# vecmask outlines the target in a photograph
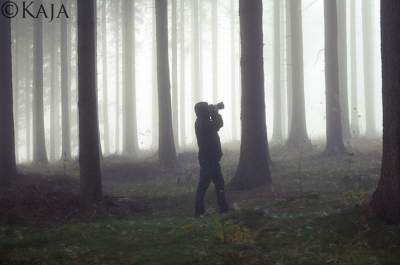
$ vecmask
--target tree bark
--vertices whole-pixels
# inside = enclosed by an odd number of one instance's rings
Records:
[[[68,19],[64,18],[60,21],[61,33],[61,96],[62,123],[62,160],[66,161],[71,159],[71,149],[70,108],[70,77],[69,56],[70,51],[68,43],[70,38],[68,28]]]
[[[341,115],[343,131],[343,138],[348,141],[351,137],[350,125],[349,114],[348,86],[348,60],[347,51],[348,53],[347,44],[347,0],[337,0],[338,14],[338,40],[339,44],[338,48],[339,58],[339,77],[340,97]]]
[[[374,62],[373,58],[374,50],[373,43],[374,43],[373,20],[373,16],[372,12],[373,8],[373,2],[370,0],[362,0],[362,14],[363,36],[364,66],[364,78],[365,100],[365,109],[366,131],[365,135],[368,137],[376,137],[377,135],[376,127],[375,110],[375,81]]]
[[[156,20],[157,57],[157,70],[158,90],[159,100],[158,98],[159,112],[159,159],[161,164],[168,165],[174,165],[177,160],[176,151],[174,141],[173,126],[171,104],[171,92],[169,68],[168,45],[168,9],[167,0],[155,0]]]
[[[108,71],[108,62],[107,55],[108,57],[107,46],[107,0],[103,0],[102,3],[102,35],[101,33],[102,39],[102,53],[103,79],[103,99],[102,103],[103,125],[103,137],[104,149],[103,151],[106,156],[110,153],[109,128],[108,105],[108,77],[107,79]]]
[[[0,69],[0,127],[1,125],[0,134],[0,184],[4,185],[9,183],[14,180],[16,173],[15,141],[14,128],[13,101],[12,70],[12,55],[10,19],[5,18],[4,16],[0,16],[0,31],[2,35],[0,39],[0,62],[1,60]],[[4,4],[5,0],[0,0],[0,4]]]
[[[280,10],[280,0],[274,0],[274,70],[273,68],[274,76],[274,97],[273,103],[274,109],[272,142],[279,144],[283,141],[282,123],[282,99],[281,76],[281,71],[280,67],[281,63],[281,44],[280,40],[281,36]]]
[[[152,44],[152,143],[154,150],[157,150],[159,137],[158,136],[158,125],[159,121],[158,112],[158,93],[157,88],[158,90],[157,79],[157,56],[156,33],[156,13],[154,9],[152,20],[152,33],[153,37]]]
[[[218,99],[218,2],[217,0],[213,0],[212,3],[212,69],[212,94],[213,102],[217,103]]]
[[[192,79],[193,101],[193,105],[200,101],[201,95],[201,90],[200,92],[201,87],[200,82],[201,82],[200,71],[200,34],[199,11],[199,0],[193,0],[193,74]]]
[[[181,0],[180,11],[180,19],[181,17],[180,26],[180,63],[181,61],[180,70],[181,73],[180,78],[180,133],[181,147],[185,149],[186,143],[186,121],[185,123],[186,117],[185,107],[186,99],[186,87],[185,68],[186,64],[185,63],[186,56],[185,51],[185,0]]]
[[[179,122],[178,117],[179,119],[178,110],[179,105],[178,98],[178,51],[177,34],[178,30],[177,17],[177,0],[171,0],[172,22],[171,36],[172,50],[172,57],[171,55],[172,63],[171,61],[172,71],[171,75],[172,81],[171,83],[172,87],[172,117],[174,137],[174,142],[178,148],[179,144]]]
[[[235,0],[230,0],[230,26],[231,24],[230,33],[230,38],[231,60],[230,70],[231,74],[231,102],[232,108],[231,112],[232,118],[232,140],[234,141],[238,139],[238,118],[236,114],[236,111],[238,107],[237,101],[238,101],[237,95],[236,76],[236,37],[235,39],[236,29],[235,25],[236,23],[236,17],[237,15],[235,9]]]
[[[286,64],[287,92],[287,102],[288,122],[287,126],[288,134],[289,135],[291,130],[292,124],[292,117],[293,95],[293,79],[292,50],[292,43],[291,16],[291,1],[293,0],[286,0],[286,8],[285,12],[286,18]]]
[[[400,163],[398,162],[400,159],[400,106],[399,102],[400,94],[400,18],[400,1],[394,0],[381,0],[381,22],[382,54],[383,103],[383,151],[381,175],[377,190],[374,193],[371,205],[377,215],[388,222],[393,223],[400,223]]]
[[[338,37],[337,2],[330,0],[324,0],[325,26],[325,73],[326,95],[326,133],[327,141],[324,153],[326,155],[334,155],[341,154],[346,152],[343,141],[343,132],[341,120],[339,77],[338,50]]]
[[[267,135],[266,122],[264,80],[263,49],[262,14],[262,0],[256,0],[251,1],[245,0],[240,0],[239,4],[241,43],[241,54],[242,90],[241,113],[242,130],[239,165],[235,175],[231,183],[232,187],[239,189],[247,189],[254,188],[267,183],[271,183],[271,176],[269,166],[269,156]]]
[[[115,17],[115,42],[116,48],[115,52],[116,60],[115,74],[116,78],[116,100],[115,111],[116,115],[115,120],[116,124],[115,129],[115,153],[117,154],[119,153],[120,141],[120,117],[121,111],[120,113],[121,98],[120,87],[121,89],[120,82],[120,56],[121,58],[120,51],[120,29],[121,1],[119,0],[115,0],[115,6],[116,10]]]
[[[135,72],[135,35],[134,31],[135,25],[135,13],[134,0],[125,0],[123,17],[124,21],[123,29],[124,31],[123,35],[124,55],[123,57],[124,61],[124,73],[123,71],[124,79],[123,104],[124,112],[123,110],[124,132],[123,136],[124,140],[124,154],[128,156],[134,156],[138,150],[138,140],[136,118]]]
[[[79,118],[79,158],[82,200],[86,203],[94,203],[102,199],[100,152],[98,113],[96,74],[96,0],[77,1],[78,7],[78,68]]]
[[[350,0],[350,26],[351,44],[350,48],[351,58],[351,129],[353,137],[358,137],[360,133],[359,122],[359,118],[358,95],[358,81],[357,58],[356,27],[356,8],[355,6],[356,0]]]
[[[291,0],[289,7],[290,9],[291,37],[292,75],[292,82],[293,88],[292,92],[291,123],[289,137],[286,145],[290,148],[300,148],[306,146],[310,146],[311,142],[308,136],[306,122],[305,100],[304,85],[304,73],[303,50],[303,41],[302,18],[302,0]]]

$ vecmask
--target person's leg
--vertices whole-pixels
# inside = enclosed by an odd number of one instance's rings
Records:
[[[205,195],[208,188],[211,182],[210,175],[206,167],[201,167],[200,170],[200,177],[196,193],[195,204],[195,215],[198,216],[202,215],[205,213],[204,200]]]
[[[225,195],[225,185],[224,180],[219,162],[213,165],[213,166],[211,174],[213,183],[214,183],[216,192],[218,205],[221,213],[227,212],[229,209],[228,203],[227,203]]]

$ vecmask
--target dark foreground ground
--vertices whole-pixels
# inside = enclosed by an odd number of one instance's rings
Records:
[[[213,264],[263,264],[284,265],[289,264],[320,265],[325,264],[400,265],[400,226],[389,226],[377,220],[369,211],[367,206],[369,198],[377,183],[380,165],[380,143],[372,141],[353,142],[353,154],[345,157],[329,158],[319,156],[321,151],[318,147],[308,152],[288,152],[272,148],[273,163],[272,167],[274,186],[246,192],[228,192],[229,200],[236,210],[231,214],[222,218],[216,213],[213,190],[208,195],[208,215],[202,219],[192,219],[193,193],[196,185],[197,175],[196,154],[186,153],[180,156],[180,167],[173,169],[161,169],[152,157],[134,164],[120,158],[108,158],[104,160],[103,185],[107,196],[104,202],[93,209],[80,209],[77,194],[79,190],[76,164],[60,164],[45,168],[26,166],[21,167],[23,175],[13,187],[0,191],[0,265],[71,265],[86,264],[112,265]],[[228,179],[234,173],[237,161],[237,152],[226,150],[223,165],[225,175]]]

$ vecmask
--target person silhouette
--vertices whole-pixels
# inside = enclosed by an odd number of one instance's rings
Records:
[[[195,111],[197,118],[195,124],[195,131],[199,150],[198,154],[198,158],[200,166],[200,176],[196,193],[195,204],[195,216],[199,217],[205,214],[204,199],[206,192],[211,182],[213,182],[215,186],[220,213],[226,213],[229,209],[225,196],[225,185],[223,176],[221,170],[220,161],[223,156],[220,139],[218,132],[223,126],[223,121],[222,117],[218,112],[218,106],[210,105],[206,102],[200,102],[195,105]]]

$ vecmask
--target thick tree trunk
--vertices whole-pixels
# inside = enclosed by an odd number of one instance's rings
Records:
[[[179,144],[179,124],[178,117],[179,119],[178,110],[179,105],[178,98],[178,51],[177,34],[178,30],[177,17],[177,0],[171,0],[172,22],[171,36],[172,50],[172,55],[171,59],[172,59],[171,65],[172,69],[171,77],[172,79],[171,83],[172,87],[172,117],[174,137],[174,142],[178,148]]]
[[[273,102],[274,108],[272,141],[277,144],[281,143],[283,139],[282,124],[282,99],[281,76],[281,68],[280,70],[281,62],[281,45],[280,41],[281,35],[280,10],[280,0],[274,0],[274,70],[273,68],[274,76],[274,98]]]
[[[31,141],[32,133],[31,123],[32,111],[32,85],[31,81],[32,77],[32,70],[31,63],[24,63],[24,70],[25,73],[24,78],[24,88],[25,116],[25,130],[26,152],[26,161],[30,161],[32,157]],[[32,54],[32,50],[29,43],[27,46],[29,46],[24,48],[25,54],[24,58],[27,58],[28,62],[31,62]],[[24,33],[27,34],[27,32]]]
[[[399,140],[400,136],[400,106],[399,102],[400,94],[400,18],[400,1],[396,0],[381,0],[382,53],[383,104],[383,152],[381,176],[378,187],[373,196],[371,205],[373,209],[378,216],[391,223],[400,223],[400,144]]]
[[[93,203],[102,199],[100,152],[98,115],[97,95],[96,56],[96,0],[77,1],[78,7],[78,69],[79,117],[79,160],[80,168],[81,190],[82,199],[86,203]]]
[[[373,43],[374,45],[373,18],[373,0],[362,0],[362,13],[363,35],[364,67],[364,79],[365,99],[365,103],[366,135],[368,137],[376,137],[377,135],[376,127],[375,110],[375,81],[374,62],[373,58],[374,50]]]
[[[34,80],[33,103],[33,161],[36,163],[47,163],[48,161],[46,151],[45,131],[44,126],[43,85],[43,26],[41,16],[34,21]],[[35,1],[35,10],[38,10],[40,5],[41,5],[41,1]]]
[[[350,125],[349,114],[348,86],[348,78],[347,45],[347,0],[337,0],[338,12],[338,39],[339,47],[338,45],[339,61],[339,74],[340,96],[340,101],[343,132],[343,136],[345,140],[349,140],[351,137]]]
[[[212,69],[212,94],[213,102],[217,102],[218,100],[218,2],[217,0],[213,0],[212,3]]]
[[[159,157],[161,164],[168,165],[174,165],[177,160],[176,151],[174,142],[173,127],[171,104],[171,91],[169,69],[168,44],[168,9],[167,0],[155,0],[156,20],[157,57],[157,72],[159,103]]]
[[[70,111],[70,82],[70,66],[69,68],[70,51],[69,47],[70,36],[68,28],[68,19],[63,18],[60,22],[61,32],[61,96],[61,101],[62,123],[62,160],[71,160],[71,146]]]
[[[243,189],[254,188],[272,181],[269,168],[269,156],[266,123],[264,80],[263,49],[262,14],[262,0],[256,0],[250,1],[246,0],[240,0],[239,4],[241,44],[242,100],[241,112],[242,130],[239,166],[231,184],[234,188]]]
[[[12,59],[11,36],[11,31],[10,20],[5,18],[4,16],[0,16],[0,31],[2,35],[0,39],[0,62],[1,60],[0,69],[0,127],[1,125],[0,134],[0,184],[4,185],[10,183],[14,178],[16,174],[15,140],[14,133],[13,101],[12,72]],[[1,5],[6,1],[0,0]]]
[[[289,136],[287,144],[289,148],[298,148],[311,145],[311,142],[308,136],[306,122],[305,100],[304,87],[304,73],[303,50],[303,41],[302,18],[302,0],[291,0],[289,7],[290,8],[291,36],[292,73],[292,82],[293,88],[292,92],[291,123]]]
[[[357,0],[350,0],[350,26],[351,44],[350,48],[351,58],[351,116],[351,131],[353,137],[358,137],[360,133],[359,122],[359,118],[358,95],[358,83],[357,58],[356,27],[356,9],[355,5]]]
[[[12,35],[14,35],[15,44],[13,48],[12,59],[13,68],[14,68],[12,76],[13,78],[13,102],[14,124],[15,144],[16,148],[15,149],[15,157],[18,164],[19,158],[19,148],[18,150],[19,142],[19,98],[20,84],[21,52],[22,54],[21,47],[21,29],[19,23],[15,22],[12,28]]]
[[[124,0],[124,16],[123,14],[124,21],[123,29],[124,31],[123,35],[124,55],[123,57],[124,61],[124,69],[123,73],[124,75],[123,108],[123,121],[124,126],[123,130],[124,148],[124,154],[128,156],[132,156],[136,154],[138,150],[138,140],[136,118],[135,72],[135,33],[134,35],[135,13],[134,0]]]
[[[324,152],[325,155],[332,155],[341,154],[346,152],[343,141],[343,132],[341,120],[339,77],[338,52],[338,37],[337,2],[330,0],[324,0],[325,26],[325,66],[326,100],[326,135],[327,139],[326,148]]]
[[[186,66],[185,61],[186,57],[185,50],[185,0],[181,0],[180,11],[180,19],[181,17],[180,26],[180,63],[181,61],[180,70],[181,73],[180,78],[180,116],[180,133],[181,147],[185,149],[186,143],[186,127],[185,129],[186,124],[185,119],[186,121],[186,111],[185,113],[186,105],[185,107],[186,99],[186,87],[185,68]]]
[[[102,103],[103,125],[103,140],[104,146],[103,144],[104,149],[103,151],[106,156],[110,153],[109,131],[108,112],[108,77],[107,79],[108,71],[108,65],[107,54],[108,56],[107,47],[107,0],[103,0],[102,7],[102,35],[101,33],[102,39],[102,53],[103,78],[102,83],[103,81],[103,98]]]

